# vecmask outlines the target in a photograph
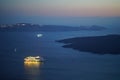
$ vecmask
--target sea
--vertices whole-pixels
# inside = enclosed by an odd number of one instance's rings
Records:
[[[103,55],[93,53],[89,52],[83,52],[71,49],[72,48],[65,48],[61,47],[65,44],[56,42],[56,40],[58,40],[76,37],[96,36],[106,35],[113,34],[120,34],[119,30],[112,30],[106,29],[108,30],[98,31],[80,31],[54,32],[6,32],[0,32],[0,80],[120,80],[120,55],[105,54]],[[25,64],[24,62],[24,58],[28,56],[39,56],[45,59],[43,60],[45,61],[38,63],[40,64]],[[38,37],[37,34],[42,34],[42,36]]]

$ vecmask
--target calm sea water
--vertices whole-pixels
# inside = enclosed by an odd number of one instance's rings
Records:
[[[61,47],[63,44],[55,42],[55,40],[56,40],[75,37],[92,36],[97,36],[109,34],[120,34],[120,33],[116,31],[109,30],[107,31],[84,31],[64,32],[0,32],[0,80],[120,80],[120,55],[108,55],[110,54],[104,55],[94,54],[87,52],[82,52],[76,51],[72,49],[68,49]],[[24,58],[27,56],[42,56],[45,60],[45,62],[38,64],[24,64]],[[44,35],[42,37],[38,38],[36,35],[40,33]]]

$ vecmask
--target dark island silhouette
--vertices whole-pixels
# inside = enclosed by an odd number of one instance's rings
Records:
[[[90,30],[95,31],[93,30],[97,31],[95,30],[99,31],[100,30],[104,30],[107,28],[100,26],[96,25],[90,26],[77,26],[79,27],[71,26],[57,25],[41,25],[37,24],[23,23],[17,23],[15,24],[0,24],[0,31],[5,32],[7,31],[8,33],[8,31],[13,32],[17,31],[20,32],[29,31],[29,32],[44,31],[51,31],[55,32],[62,31],[75,31],[86,30]]]
[[[87,52],[90,52],[100,54],[120,54],[120,35],[104,35],[106,36],[101,36],[87,37],[80,37],[67,39],[61,40],[57,40],[57,42],[64,43],[66,44],[62,47],[67,48],[72,48],[76,50]]]

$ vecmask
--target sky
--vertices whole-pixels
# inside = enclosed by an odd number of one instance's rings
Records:
[[[117,25],[120,21],[120,0],[0,0],[0,23],[7,23],[22,22],[31,22],[45,24],[62,24],[62,25],[66,24],[73,25],[77,24],[78,25],[84,23],[83,25],[87,23],[95,22],[101,24],[102,22],[107,24],[108,23],[113,24],[110,22],[116,23],[117,20]],[[106,17],[113,17],[113,19],[111,19],[107,21],[107,19],[103,19]],[[96,17],[101,17],[97,20],[96,21]],[[83,20],[83,17],[90,17],[88,18],[84,18]],[[91,17],[95,17],[94,19]],[[78,19],[79,18],[81,19]],[[113,20],[115,21],[112,21]]]
[[[1,15],[4,14],[8,14],[9,12],[9,15],[28,15],[32,16],[36,15],[41,16],[83,16],[81,17],[86,16],[120,16],[120,0],[0,0],[0,12],[2,12]]]

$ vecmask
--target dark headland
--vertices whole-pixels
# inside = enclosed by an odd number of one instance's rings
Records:
[[[120,54],[120,35],[104,35],[106,36],[101,36],[87,37],[81,37],[66,39],[62,40],[58,40],[57,42],[64,43],[66,44],[62,47],[67,48],[73,48],[73,49],[86,52],[90,52],[100,54]]]

